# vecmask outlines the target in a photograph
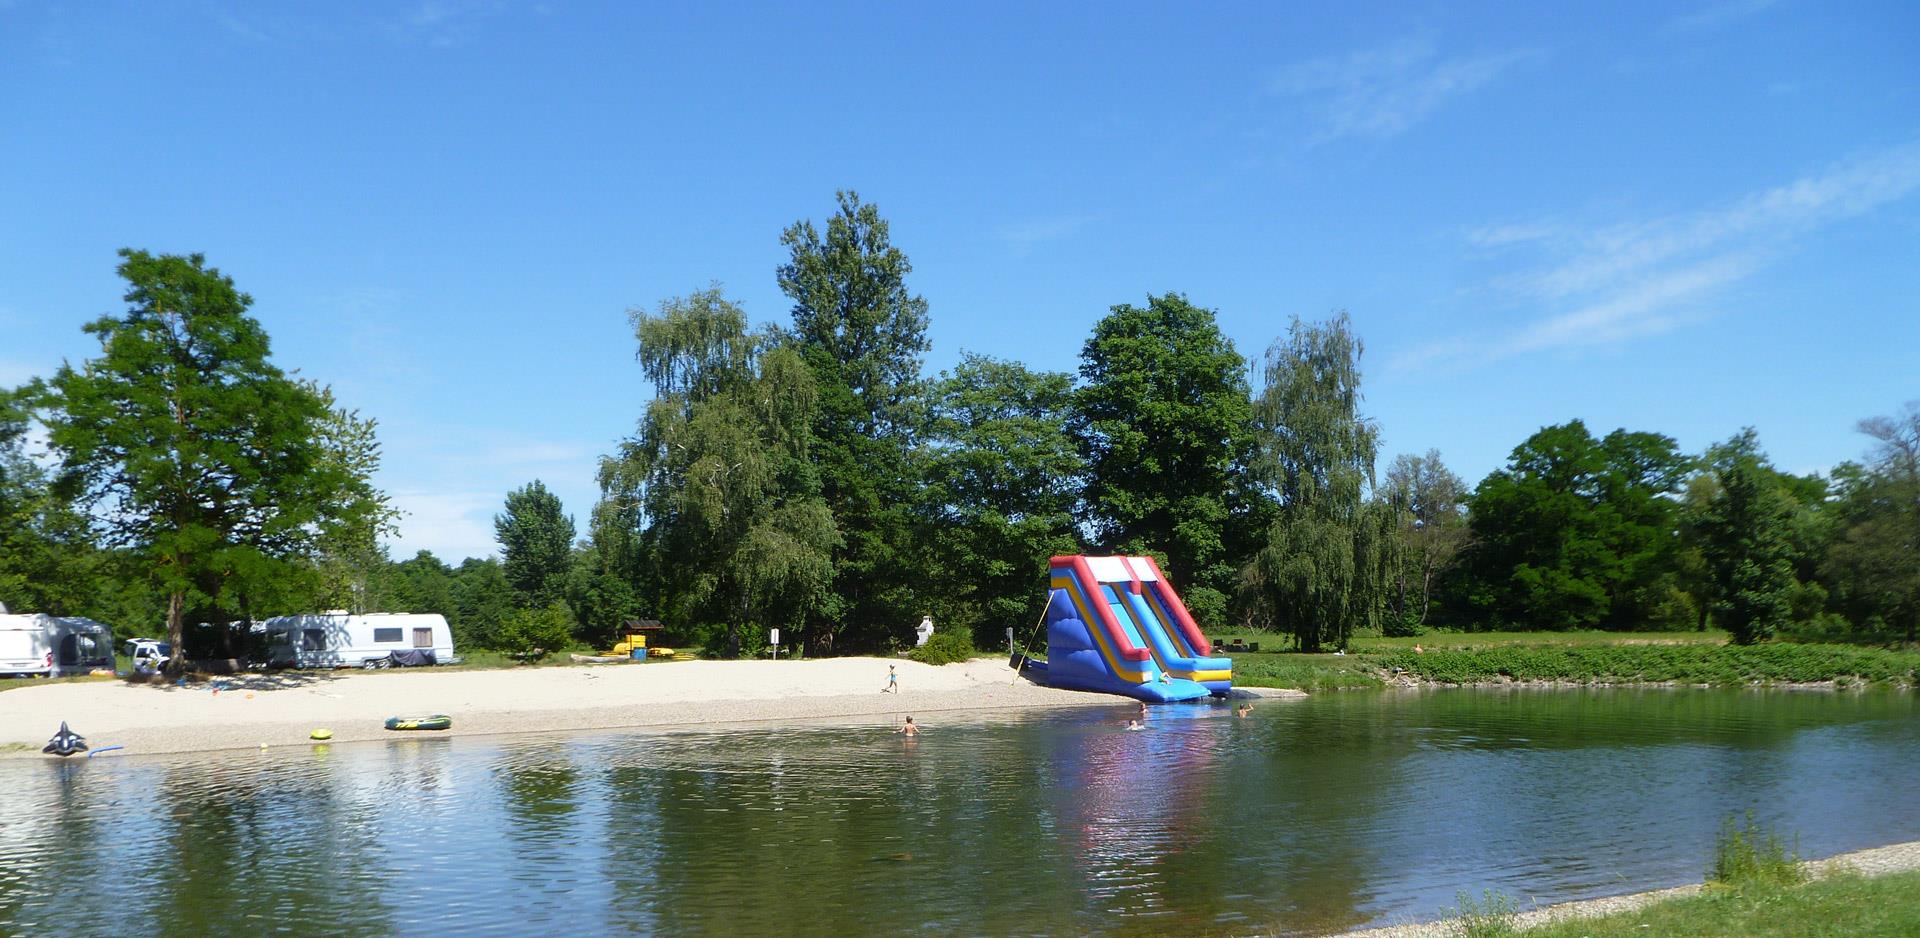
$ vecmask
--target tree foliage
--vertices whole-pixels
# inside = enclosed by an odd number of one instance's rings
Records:
[[[968,630],[983,647],[996,647],[1006,627],[1025,634],[1046,600],[1049,557],[1079,550],[1074,511],[1084,467],[1066,423],[1074,399],[1071,375],[1032,371],[1019,364],[966,354],[956,368],[936,382],[924,456],[923,528],[919,535],[928,559],[923,565],[933,598],[926,605],[945,630]]]
[[[1317,651],[1327,644],[1343,647],[1356,629],[1379,626],[1386,607],[1388,576],[1393,564],[1395,515],[1390,507],[1366,499],[1374,480],[1378,428],[1359,413],[1362,345],[1345,313],[1325,324],[1306,324],[1295,318],[1286,339],[1276,341],[1267,351],[1262,392],[1253,407],[1258,443],[1253,465],[1261,481],[1278,501],[1278,515],[1243,575],[1248,597],[1280,628],[1294,635],[1301,650]]]
[[[1081,354],[1081,387],[1071,425],[1088,468],[1083,511],[1102,548],[1118,553],[1153,554],[1163,559],[1196,617],[1210,624],[1223,623],[1227,596],[1235,588],[1240,558],[1255,538],[1260,508],[1247,471],[1253,443],[1253,420],[1244,360],[1218,328],[1214,312],[1171,293],[1148,298],[1147,306],[1117,305],[1096,325]]]
[[[1871,632],[1900,636],[1911,644],[1920,630],[1920,402],[1910,402],[1897,415],[1871,418],[1860,423],[1859,430],[1875,442],[1864,465],[1846,464],[1836,470],[1836,535],[1820,571],[1833,586],[1834,601],[1855,623]]]
[[[132,548],[151,563],[150,575],[168,598],[168,631],[177,647],[184,648],[184,622],[190,601],[220,602],[231,580],[245,606],[246,591],[289,571],[288,560],[311,556],[326,533],[355,522],[352,469],[329,455],[318,430],[327,417],[327,401],[311,386],[291,379],[271,362],[267,333],[247,312],[253,300],[200,256],[158,255],[123,249],[119,274],[128,282],[124,314],[103,316],[85,328],[100,341],[101,355],[77,368],[63,364],[51,383],[55,397],[48,421],[50,441],[84,508],[101,521],[108,543]]]
[[[1741,645],[1768,638],[1788,621],[1797,584],[1793,574],[1789,534],[1793,505],[1763,461],[1756,435],[1751,428],[1710,452],[1708,461],[1715,488],[1694,528],[1699,530],[1714,620]]]
[[[912,557],[913,447],[923,424],[921,357],[927,349],[927,302],[910,291],[905,281],[912,268],[904,252],[891,243],[889,226],[874,204],[862,202],[856,192],[842,191],[823,232],[807,219],[792,224],[781,237],[791,256],[776,272],[780,289],[793,301],[791,345],[811,373],[808,457],[816,468],[821,504],[830,508],[837,541],[832,564],[833,601],[813,604],[807,625],[812,643],[829,648],[845,633],[855,642],[874,645],[887,636],[904,637],[917,617],[909,563]],[[815,539],[827,530],[815,518],[795,516],[788,519],[797,536]]]
[[[563,597],[572,560],[575,527],[571,516],[566,515],[559,498],[538,479],[507,494],[503,513],[494,517],[496,536],[501,546],[504,573],[520,597],[520,605],[529,608],[546,608]]]
[[[1430,610],[1436,578],[1449,567],[1468,541],[1469,534],[1463,509],[1469,493],[1462,479],[1445,466],[1438,450],[1429,450],[1423,457],[1405,453],[1397,457],[1386,473],[1383,498],[1397,514],[1396,535],[1398,541],[1393,576],[1394,617],[1402,627],[1416,628],[1425,623]]]
[[[722,625],[729,650],[737,650],[742,626],[794,628],[828,604],[833,580],[832,551],[841,543],[809,457],[817,398],[813,373],[794,349],[769,332],[747,333],[745,315],[715,287],[663,302],[656,314],[633,314],[640,362],[657,390],[636,435],[602,465],[603,489],[611,499],[631,492],[648,522],[643,536],[660,572],[661,609],[679,618]]]
[[[1580,420],[1540,430],[1513,451],[1507,467],[1486,477],[1468,501],[1472,546],[1467,550],[1456,597],[1469,621],[1549,630],[1600,627],[1653,629],[1684,621],[1687,610],[1673,605],[1674,495],[1692,464],[1669,436],[1620,430],[1596,440]]]

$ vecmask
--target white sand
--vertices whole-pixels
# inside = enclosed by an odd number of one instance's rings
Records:
[[[1125,697],[1044,688],[1014,677],[1004,660],[984,659],[938,667],[901,659],[838,658],[804,661],[693,661],[512,669],[294,672],[227,678],[228,689],[215,694],[209,686],[132,686],[119,681],[57,684],[0,692],[0,747],[7,755],[35,757],[63,720],[95,746],[123,745],[127,754],[191,751],[270,745],[306,745],[314,728],[330,728],[336,742],[398,737],[381,725],[389,716],[453,716],[454,729],[433,735],[464,735],[858,716],[887,717],[961,709],[1131,705]],[[889,664],[898,669],[900,693],[883,693]]]

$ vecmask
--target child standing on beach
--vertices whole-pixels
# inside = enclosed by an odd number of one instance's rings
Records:
[[[897,676],[894,665],[889,665],[889,672],[887,678],[887,685],[882,689],[881,693],[898,693],[897,680]]]

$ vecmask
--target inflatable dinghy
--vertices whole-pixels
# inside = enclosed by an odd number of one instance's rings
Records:
[[[393,717],[386,720],[384,725],[387,730],[441,730],[450,729],[452,722],[450,716],[444,715],[434,715],[423,717]]]

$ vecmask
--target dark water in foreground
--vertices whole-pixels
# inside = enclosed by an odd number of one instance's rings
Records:
[[[1462,890],[1495,889],[1541,903],[1698,881],[1722,817],[1746,809],[1798,836],[1808,856],[1920,838],[1920,726],[1912,696],[1680,691],[1442,691],[1334,694],[1262,705],[1249,720],[1211,705],[1158,707],[1148,733],[1121,729],[1131,707],[1007,717],[922,715],[930,730],[912,742],[876,726],[788,726],[703,733],[455,740],[416,738],[305,751],[0,763],[0,933],[97,935],[350,934],[1094,934],[1316,932],[1437,915]]]

